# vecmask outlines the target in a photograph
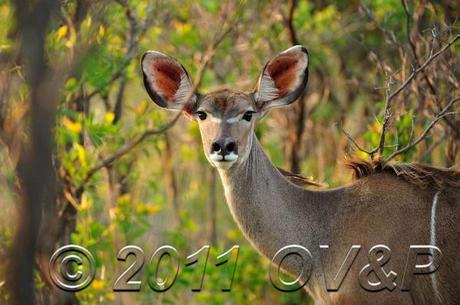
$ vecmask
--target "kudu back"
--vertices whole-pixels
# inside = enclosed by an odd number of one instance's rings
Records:
[[[308,190],[296,185],[270,162],[254,133],[254,126],[270,109],[290,105],[305,91],[308,75],[308,52],[303,46],[294,46],[279,54],[265,65],[253,92],[240,92],[229,90],[221,90],[202,95],[194,90],[193,84],[183,66],[174,58],[159,52],[149,51],[142,57],[142,69],[146,90],[156,105],[166,109],[180,111],[199,124],[205,154],[211,165],[217,168],[221,178],[230,212],[247,239],[261,254],[271,259],[278,250],[288,245],[301,245],[310,251],[314,269],[305,287],[317,304],[361,305],[366,304],[434,304],[451,305],[460,304],[460,264],[457,259],[460,242],[459,226],[460,214],[460,173],[416,164],[395,164],[391,166],[377,166],[371,163],[357,162],[351,164],[360,176],[354,183],[343,187],[325,190]],[[374,245],[386,245],[391,251],[391,259],[382,267],[389,277],[391,269],[395,272],[394,287],[371,292],[360,286],[359,274],[369,262],[368,252]],[[433,245],[442,251],[439,267],[433,274],[414,274],[406,290],[401,288],[410,245]],[[328,291],[327,282],[335,279],[352,244],[361,247],[337,291]],[[298,276],[301,262],[294,258],[283,261],[283,268],[292,275]],[[377,283],[382,273],[369,272],[370,283]],[[429,256],[417,264],[429,264]]]

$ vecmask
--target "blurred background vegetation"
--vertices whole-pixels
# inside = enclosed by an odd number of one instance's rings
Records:
[[[274,110],[256,129],[259,137],[275,165],[312,177],[330,187],[351,182],[351,173],[342,165],[350,156],[371,157],[365,151],[379,145],[386,100],[422,63],[458,36],[459,1],[415,1],[387,0],[365,1],[224,1],[210,0],[188,1],[119,0],[11,1],[0,0],[0,224],[0,302],[19,304],[13,292],[17,282],[10,278],[20,242],[27,243],[30,235],[33,254],[33,287],[37,304],[311,304],[304,292],[280,293],[268,281],[268,263],[242,237],[227,208],[218,176],[204,158],[197,124],[182,118],[164,132],[155,132],[169,123],[174,115],[160,110],[149,99],[143,87],[139,61],[144,51],[154,49],[176,57],[199,84],[200,92],[207,92],[224,86],[239,90],[251,90],[265,62],[294,43],[306,46],[310,54],[310,78],[305,96],[287,109]],[[413,142],[452,99],[460,95],[459,45],[454,43],[421,71],[391,100],[384,149],[372,157],[387,156]],[[130,264],[116,261],[117,251],[127,244],[139,245],[149,257],[160,245],[171,244],[185,257],[209,243],[211,252],[202,292],[192,292],[191,287],[199,280],[200,272],[184,269],[172,289],[165,293],[155,293],[145,282],[146,272],[142,272],[143,285],[140,293],[116,293],[112,291],[113,280]],[[94,254],[97,266],[96,278],[89,287],[75,295],[59,291],[49,280],[47,265],[51,254],[58,246],[69,243],[81,244]],[[450,115],[442,118],[417,145],[396,156],[394,160],[420,162],[446,167],[459,167],[460,116]],[[52,140],[48,171],[35,170],[31,173],[20,171],[41,154],[23,148],[34,145],[34,136],[48,130]],[[214,267],[215,258],[235,245],[240,245],[239,260],[231,292],[221,292],[229,277],[225,270]],[[25,187],[30,176],[33,183],[48,182],[42,187],[35,213],[22,211],[22,205],[33,207],[34,188]],[[22,232],[20,228],[29,222],[36,225],[36,236]],[[37,113],[42,113],[51,123],[41,129],[41,117]],[[43,96],[56,102],[49,107]],[[34,111],[41,99],[45,106]],[[32,222],[38,213],[42,221]]]

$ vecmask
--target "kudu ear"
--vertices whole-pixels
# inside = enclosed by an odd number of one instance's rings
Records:
[[[197,99],[197,94],[193,91],[193,85],[185,69],[175,58],[156,51],[148,51],[143,56],[141,62],[145,88],[151,98],[158,106],[172,110],[183,110],[190,113]]]
[[[308,78],[308,51],[302,46],[297,45],[285,50],[266,64],[259,78],[254,98],[259,109],[259,111],[263,112],[270,108],[281,107],[289,104],[295,101],[302,93],[306,86]]]

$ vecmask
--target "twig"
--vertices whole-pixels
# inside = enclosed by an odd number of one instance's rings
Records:
[[[106,158],[100,163],[89,170],[83,180],[80,184],[76,189],[75,193],[80,193],[83,189],[86,183],[91,179],[93,175],[101,169],[108,166],[121,157],[136,147],[140,144],[147,138],[150,136],[160,134],[171,128],[177,121],[181,115],[181,112],[178,112],[173,119],[161,128],[157,129],[148,129],[143,133],[136,139],[126,144],[112,155]]]
[[[372,152],[365,149],[361,147],[360,146],[346,130],[341,125],[341,130],[350,141],[355,147],[358,150],[366,153],[370,155],[374,154]]]
[[[400,149],[395,151],[391,154],[384,160],[384,164],[388,162],[397,156],[405,152],[414,147],[419,143],[424,140],[433,127],[435,126],[437,122],[447,116],[452,115],[456,115],[460,113],[455,111],[447,112],[456,102],[460,101],[460,97],[458,97],[453,99],[439,112],[425,129],[422,133],[415,141],[411,142],[404,147]]]
[[[294,13],[297,5],[297,1],[295,0],[290,0],[288,4],[288,14],[287,18],[281,11],[282,19],[283,17],[283,22],[288,32],[290,39],[289,39],[292,45],[297,45],[299,44],[299,40],[298,40],[296,31],[293,23]]]
[[[392,93],[391,94],[388,98],[390,101],[396,96],[414,79],[416,75],[425,69],[429,64],[453,45],[456,41],[460,39],[460,34],[458,34],[445,45],[439,51],[435,53],[430,55],[430,56],[419,68],[415,69],[407,79]]]
[[[394,33],[389,31],[379,23],[372,12],[370,8],[365,5],[366,4],[361,3],[360,7],[363,9],[369,19],[374,22],[378,29],[387,37],[387,41],[391,42],[392,44],[396,46],[397,46],[400,50],[401,46],[398,42]]]
[[[286,147],[288,154],[288,161],[290,164],[290,170],[294,173],[300,173],[300,166],[301,158],[300,153],[302,144],[301,141],[305,129],[306,111],[306,96],[304,91],[300,96],[297,103],[289,111],[284,114],[288,117],[292,117],[293,123],[288,125],[293,135],[287,142]],[[298,1],[296,0],[289,0],[287,8],[287,17],[284,13],[283,9],[280,9],[280,13],[282,17],[285,30],[289,36],[289,41],[291,45],[297,45],[301,44],[298,38],[298,34],[294,25],[294,16]],[[296,149],[292,148],[296,147]]]
[[[391,103],[392,99],[394,98],[407,87],[417,74],[424,70],[431,62],[448,49],[459,39],[460,39],[460,35],[456,35],[456,36],[437,52],[435,53],[430,52],[430,56],[423,64],[413,71],[409,77],[392,93],[387,95],[385,103],[384,117],[379,146],[378,144],[377,150],[381,154],[383,153],[383,149],[385,140],[385,133],[388,126],[389,121],[391,117],[390,111]]]
[[[235,28],[239,20],[240,19],[236,18],[228,26],[226,30],[224,24],[220,27],[220,31],[217,32],[212,40],[212,43],[208,46],[206,51],[201,57],[200,62],[200,66],[197,72],[197,75],[195,80],[194,85],[197,89],[204,75],[205,70],[209,64],[218,46],[229,33],[235,30]]]
[[[401,0],[402,5],[406,16],[406,34],[408,42],[411,48],[415,64],[418,66],[419,64],[419,59],[417,53],[416,45],[411,36],[411,28],[410,24],[411,20],[411,14],[410,14],[408,5],[405,0]],[[423,71],[423,77],[427,84],[433,96],[436,95],[436,91],[433,85],[429,79],[425,71]]]
[[[460,33],[453,38],[438,51],[434,54],[432,49],[430,55],[426,61],[422,65],[415,69],[413,71],[410,75],[396,90],[391,93],[389,91],[389,87],[390,83],[388,81],[386,87],[386,93],[384,113],[384,120],[382,124],[382,132],[381,130],[379,145],[376,147],[370,150],[360,148],[358,149],[370,155],[373,160],[374,155],[378,152],[382,155],[385,144],[385,133],[388,126],[389,121],[391,117],[390,109],[392,100],[410,84],[413,79],[438,57],[453,45],[456,41],[460,39]],[[438,119],[446,117],[447,116],[443,116]],[[346,136],[350,139],[349,135]]]
[[[140,41],[146,32],[149,26],[154,20],[148,17],[155,14],[147,13],[146,18],[143,22],[139,22],[134,13],[128,4],[126,0],[116,0],[123,8],[125,12],[125,15],[128,21],[129,27],[127,43],[127,50],[123,61],[118,69],[113,73],[111,77],[107,82],[104,87],[106,87],[110,85],[117,80],[123,75],[125,70],[136,55],[136,51]],[[91,98],[100,93],[103,87],[95,89],[86,95],[86,99],[89,101]]]
[[[372,157],[374,153],[378,151],[380,155],[384,153],[383,152],[385,145],[385,134],[391,117],[390,102],[390,95],[391,85],[393,80],[391,76],[390,77],[387,82],[385,89],[385,102],[384,115],[380,137],[379,144],[376,148],[371,151],[372,152],[371,157]]]

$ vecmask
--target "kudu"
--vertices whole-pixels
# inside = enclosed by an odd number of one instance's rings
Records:
[[[317,304],[389,304],[436,304],[449,305],[460,304],[460,263],[457,259],[460,246],[459,222],[460,218],[460,172],[413,164],[395,164],[391,166],[380,166],[376,163],[357,162],[352,164],[361,177],[348,186],[325,190],[309,190],[296,185],[286,178],[286,173],[276,168],[267,157],[254,133],[254,124],[272,108],[285,106],[295,101],[305,91],[308,75],[308,52],[303,46],[294,46],[281,53],[266,64],[261,74],[254,92],[247,93],[221,90],[202,95],[196,92],[185,69],[176,59],[155,51],[146,52],[141,60],[146,91],[158,106],[172,110],[182,110],[191,119],[198,122],[205,154],[211,165],[217,168],[224,187],[226,199],[231,213],[246,237],[257,250],[269,259],[282,247],[293,244],[302,245],[310,250],[315,269],[305,287]],[[386,245],[392,250],[391,259],[383,268],[397,272],[396,289],[370,292],[362,288],[358,282],[358,273],[368,262],[367,250],[378,244]],[[410,245],[426,245],[435,244],[442,252],[440,267],[434,274],[414,275],[409,291],[402,291],[400,287]],[[326,290],[325,273],[336,275],[351,245],[361,245],[362,249],[337,292]],[[292,275],[298,275],[301,261],[287,258],[282,267]],[[426,264],[430,257],[417,257]],[[329,245],[329,250],[320,249],[319,245]]]

